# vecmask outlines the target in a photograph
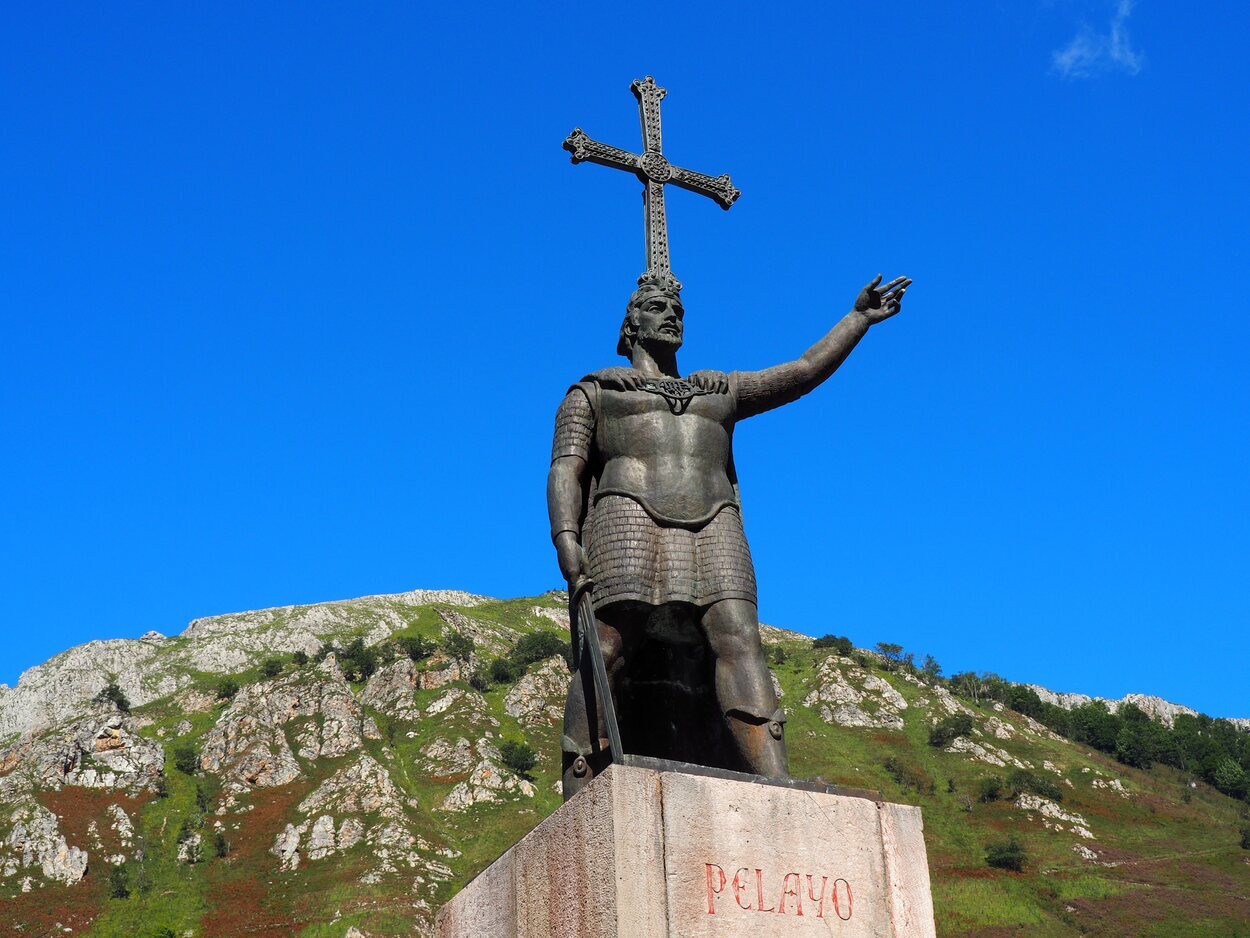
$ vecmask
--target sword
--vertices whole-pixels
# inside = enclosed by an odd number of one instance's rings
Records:
[[[584,576],[579,579],[574,587],[570,604],[572,611],[571,624],[574,630],[574,646],[587,653],[591,661],[594,687],[598,690],[598,698],[603,707],[612,763],[623,764],[624,758],[614,701],[611,692],[598,633],[596,616],[592,598],[593,580]],[[593,731],[598,737],[597,720]],[[593,705],[592,700],[587,699],[588,708]]]

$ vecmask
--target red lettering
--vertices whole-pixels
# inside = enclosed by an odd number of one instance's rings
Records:
[[[788,896],[793,896],[796,901],[798,916],[803,916],[802,898],[800,886],[800,877],[798,873],[787,873],[783,879],[783,884],[778,911],[781,915],[786,913],[786,900]],[[793,878],[793,886],[789,885]]]
[[[735,900],[741,909],[747,910],[751,910],[752,906],[743,903],[742,899],[742,895],[747,889],[745,882],[741,882],[741,874],[746,872],[749,876],[750,870],[746,868],[740,868],[736,873],[731,884],[735,896]]]
[[[764,898],[762,878],[762,869],[755,869],[757,888],[757,892],[758,906],[757,911],[764,912],[771,912],[776,910],[773,908],[764,908]]]
[[[808,897],[811,901],[819,903],[816,918],[823,918],[823,912],[825,900],[825,894],[826,886],[828,881],[827,876],[822,876],[819,894],[813,894],[812,888],[813,884],[813,877],[809,874],[806,875]]]
[[[715,896],[722,892],[726,884],[726,875],[722,868],[715,864],[710,863],[706,863],[707,894],[708,904],[708,914],[715,914],[715,906],[714,902]],[[713,871],[714,869],[719,877],[719,885],[713,886]]]
[[[834,881],[832,891],[832,898],[834,910],[839,919],[844,921],[848,920],[852,917],[853,909],[853,899],[850,884],[845,879],[839,878]],[[846,909],[847,913],[845,917],[841,915],[841,907],[838,896],[838,884],[841,883],[845,889]]]

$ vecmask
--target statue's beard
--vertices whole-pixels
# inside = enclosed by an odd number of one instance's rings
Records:
[[[682,345],[681,335],[666,331],[647,330],[639,333],[637,343],[649,350],[670,353],[676,352]]]

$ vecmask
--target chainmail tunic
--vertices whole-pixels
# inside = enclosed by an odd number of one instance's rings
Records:
[[[605,493],[596,497],[593,482],[580,532],[594,586],[594,598],[600,608],[619,601],[634,601],[657,605],[669,602],[683,602],[705,607],[723,599],[742,599],[755,603],[757,596],[754,570],[738,504],[725,505],[711,519],[696,527],[658,523],[638,501],[625,495]],[[576,455],[595,467],[595,412],[589,398],[597,396],[595,388],[584,382],[571,388],[558,409],[551,459]],[[737,380],[731,380],[732,393],[736,392]]]

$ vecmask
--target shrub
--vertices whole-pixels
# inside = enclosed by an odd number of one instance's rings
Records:
[[[170,928],[166,926],[161,926],[153,934],[153,938],[178,938],[177,934]]]
[[[996,776],[991,776],[980,780],[978,788],[979,794],[979,800],[983,803],[990,803],[1001,799],[1003,794],[1003,783],[1002,779]]]
[[[437,647],[436,643],[418,636],[403,636],[396,640],[401,652],[414,661],[421,661],[433,654]]]
[[[225,678],[218,683],[216,691],[217,698],[220,700],[230,700],[237,694],[240,688],[238,682],[231,678]]]
[[[364,645],[363,639],[357,638],[352,641],[338,656],[337,660],[345,676],[349,681],[360,682],[367,680],[377,669],[377,654],[375,650]]]
[[[124,866],[118,866],[111,869],[109,873],[109,897],[115,899],[125,899],[130,897],[129,876]]]
[[[1007,840],[988,844],[986,850],[986,861],[989,866],[996,868],[1012,870],[1018,872],[1022,871],[1027,858],[1024,848],[1013,835]]]
[[[179,771],[187,775],[194,775],[199,769],[199,756],[194,746],[187,744],[182,744],[173,749],[173,759],[174,767]]]
[[[471,636],[455,630],[449,630],[443,638],[441,644],[441,648],[448,656],[461,663],[469,662],[475,650],[475,643]]]
[[[219,830],[215,833],[214,840],[214,853],[217,858],[224,858],[228,855],[230,848],[229,843],[223,832]]]
[[[969,715],[962,713],[956,713],[945,718],[930,729],[928,740],[930,745],[937,748],[943,748],[959,737],[969,735],[972,731],[973,726],[972,719]]]
[[[162,799],[168,797],[168,782],[163,774],[158,776],[154,783],[154,794],[157,799]]]
[[[315,655],[315,659],[318,663],[322,662],[332,654],[338,655],[338,649],[332,642],[324,642]]]
[[[489,675],[492,682],[500,684],[510,684],[516,682],[525,672],[525,667],[507,658],[496,658],[491,663],[489,669]]]
[[[1013,797],[1025,792],[1033,793],[1057,802],[1062,800],[1063,792],[1057,783],[1049,778],[1041,776],[1024,769],[1014,769],[1007,778],[1007,785],[1011,792]]]
[[[94,697],[95,702],[105,702],[112,703],[120,711],[124,713],[130,713],[130,702],[117,683],[111,682]]]
[[[523,667],[558,655],[569,659],[569,645],[568,641],[552,632],[544,631],[525,635],[519,640],[509,656],[515,662]]]
[[[470,687],[480,692],[485,693],[490,689],[491,685],[489,677],[480,671],[476,669],[469,674],[467,681]]]
[[[914,788],[917,792],[932,794],[935,790],[935,786],[932,780],[924,770],[916,764],[905,762],[895,756],[890,756],[884,761],[883,766],[889,775],[903,788]]]
[[[309,657],[307,653],[301,650],[297,650],[292,655],[292,662],[297,667],[303,667],[307,665],[309,660]]]
[[[779,665],[784,664],[788,656],[784,647],[779,645],[773,647],[771,651],[771,659],[774,664]]]
[[[903,646],[895,643],[883,642],[877,642],[875,650],[885,660],[884,665],[888,670],[892,670],[898,666],[903,660]]]
[[[537,757],[533,749],[524,742],[509,740],[504,742],[500,748],[501,757],[504,765],[519,776],[529,779],[529,772],[536,765]]]
[[[1240,830],[1240,847],[1245,850],[1250,850],[1250,826],[1243,826]]]
[[[844,657],[849,657],[852,653],[854,649],[853,644],[849,638],[842,636],[836,636],[829,633],[814,640],[813,645],[814,649],[832,648],[840,655]]]
[[[275,658],[265,659],[261,666],[261,673],[266,678],[274,678],[281,674],[283,670],[283,666],[282,662]]]
[[[957,786],[956,782],[954,778],[947,778],[947,792],[954,794],[957,790]]]

